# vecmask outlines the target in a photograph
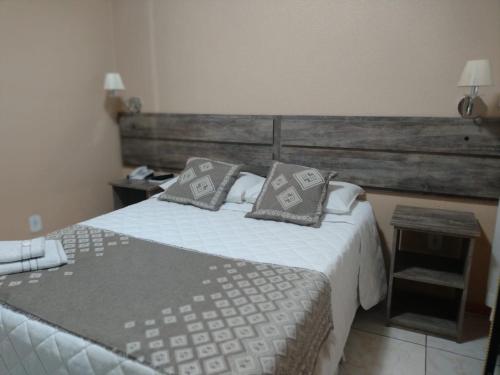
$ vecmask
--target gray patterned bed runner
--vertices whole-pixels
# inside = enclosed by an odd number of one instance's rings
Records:
[[[82,226],[74,226],[58,232],[50,237],[61,239],[71,263],[58,269],[0,277],[0,301],[10,307],[139,361],[165,374],[312,374],[320,346],[332,328],[329,281],[323,274],[309,270],[243,261],[220,257],[137,239],[104,230]]]

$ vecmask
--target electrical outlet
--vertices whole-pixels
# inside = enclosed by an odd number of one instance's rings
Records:
[[[43,229],[43,225],[41,216],[38,214],[34,214],[29,217],[29,226],[30,230],[32,233],[39,232]]]

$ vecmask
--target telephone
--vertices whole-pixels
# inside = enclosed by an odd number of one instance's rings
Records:
[[[145,165],[137,168],[131,172],[128,176],[129,179],[136,180],[144,180],[153,175],[154,171],[150,169]]]

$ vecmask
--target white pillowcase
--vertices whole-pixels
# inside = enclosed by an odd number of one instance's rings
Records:
[[[166,190],[178,180],[178,176],[172,178],[165,182],[159,185],[163,190]]]
[[[257,196],[261,189],[265,180],[263,177],[247,172],[241,172],[239,178],[235,182],[228,193],[225,202],[234,203],[243,203],[245,200],[245,194],[248,189],[252,188],[257,185],[258,187]],[[164,190],[168,189],[172,185],[178,180],[178,176],[170,179],[159,186]]]
[[[245,192],[244,199],[245,202],[253,204],[255,203],[263,187],[265,180],[266,179],[261,177],[262,181],[251,187]]]
[[[361,187],[357,185],[345,182],[337,181],[330,181],[329,186],[327,200],[324,210],[325,213],[340,214],[346,214],[350,213],[353,204],[359,196],[365,193]]]
[[[247,190],[257,185],[261,186],[265,180],[263,177],[247,172],[241,172],[239,177],[233,185],[230,190],[226,198],[225,202],[236,203],[244,203]]]

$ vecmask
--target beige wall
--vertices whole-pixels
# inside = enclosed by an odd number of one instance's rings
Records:
[[[353,0],[209,0],[113,0],[118,69],[123,75],[130,94],[142,96],[146,111],[203,113],[264,114],[388,115],[455,116],[457,103],[464,91],[455,87],[466,59],[490,58],[497,86],[480,90],[493,115],[499,115],[500,61],[500,0],[421,0],[378,1]],[[483,304],[496,206],[496,202],[489,202],[378,192],[374,191],[367,195],[374,207],[379,225],[386,239],[392,239],[392,230],[389,223],[393,208],[397,203],[474,211],[480,220],[483,235],[478,244],[472,272],[472,291],[469,300],[474,308]]]
[[[499,114],[498,101],[500,78],[500,0],[420,0],[384,0],[378,1],[356,0],[210,0],[114,0],[118,68],[125,78],[130,94],[143,96],[146,110],[219,113],[378,115],[422,115],[455,116],[457,103],[464,90],[455,87],[466,59],[487,58],[492,60],[497,86],[480,90],[491,110]]]
[[[54,230],[110,210],[113,201],[107,181],[121,174],[117,129],[104,108],[105,100],[102,84],[104,73],[115,68],[113,48],[111,1],[97,0],[47,0],[41,1],[19,0],[2,0],[0,6],[0,239],[13,239],[31,236],[28,229],[28,216],[33,213],[41,214],[45,225],[45,231]]]

